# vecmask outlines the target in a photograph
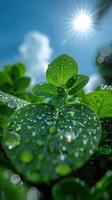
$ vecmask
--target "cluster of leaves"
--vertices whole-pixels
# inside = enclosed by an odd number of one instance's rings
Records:
[[[72,200],[86,199],[97,200],[110,200],[112,197],[112,172],[111,168],[112,160],[112,91],[107,89],[102,89],[100,88],[94,92],[86,94],[83,89],[89,79],[87,76],[78,74],[78,67],[76,61],[71,57],[67,55],[62,55],[52,61],[46,72],[46,82],[38,84],[32,89],[32,93],[35,97],[33,103],[27,100],[23,100],[10,94],[0,91],[0,100],[9,107],[13,105],[11,109],[14,111],[5,123],[3,130],[1,133],[2,137],[1,139],[2,149],[0,153],[1,160],[0,183],[0,194],[1,200],[10,200],[9,193],[13,196],[17,194],[19,199],[31,200],[44,199],[63,200],[61,199]],[[27,190],[28,185],[38,186],[43,195],[38,194],[37,190],[29,195],[28,188]],[[21,175],[23,182],[21,187],[20,180],[18,181],[17,175],[11,175],[7,177],[7,169],[7,168]],[[3,162],[4,154],[6,157],[7,163]],[[17,193],[21,190],[20,194]]]
[[[25,75],[26,71],[26,70],[23,64],[18,63],[14,65],[9,65],[4,67],[2,71],[0,71],[0,89],[1,91],[9,93],[26,100],[26,99],[29,100],[27,88],[29,87],[31,79]],[[10,104],[10,106],[8,107],[2,102],[0,100],[0,131],[2,131],[4,124],[6,120],[10,115],[13,111],[14,105],[12,104],[11,106],[11,102],[6,102]]]

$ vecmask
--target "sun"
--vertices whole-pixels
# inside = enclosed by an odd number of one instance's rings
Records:
[[[93,26],[93,22],[92,17],[91,15],[82,10],[80,10],[80,12],[74,17],[73,22],[74,29],[77,33],[78,32],[82,33],[87,32],[91,30]]]
[[[71,38],[75,36],[76,39],[76,37],[78,38],[85,39],[83,38],[87,39],[92,38],[96,32],[95,25],[96,27],[95,23],[96,25],[96,19],[95,14],[92,9],[88,8],[79,8],[81,9],[76,9],[71,12],[70,17],[67,17],[65,22],[66,24],[66,30],[64,35],[64,39],[62,43],[63,46],[70,38]]]

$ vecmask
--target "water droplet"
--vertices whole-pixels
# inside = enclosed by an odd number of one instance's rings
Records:
[[[17,174],[13,174],[11,177],[11,182],[14,184],[18,184],[21,180],[20,176]]]
[[[20,155],[20,160],[24,163],[26,164],[31,162],[32,161],[34,157],[32,152],[29,150],[24,150]]]
[[[27,194],[27,200],[39,200],[41,195],[40,193],[36,188],[32,187],[32,189],[31,187]]]
[[[75,154],[74,154],[76,158],[79,156],[79,152],[75,152]]]
[[[4,140],[5,144],[8,148],[9,150],[10,148],[10,150],[14,148],[20,144],[20,136],[18,135],[11,135],[7,136]]]
[[[60,156],[60,160],[63,161],[65,160],[65,158],[64,154],[61,154]]]
[[[33,138],[36,134],[36,132],[33,132],[32,134]]]
[[[37,116],[37,119],[40,120],[42,119],[42,116]]]
[[[38,159],[40,160],[44,160],[45,156],[45,155],[46,154],[43,153],[39,154]]]
[[[52,134],[56,133],[57,129],[56,130],[56,126],[51,126],[48,131],[49,131],[50,134]]]
[[[49,127],[50,126],[54,125],[54,121],[47,121],[46,119],[46,123]]]
[[[90,154],[93,154],[93,150],[91,148],[89,151]]]
[[[42,146],[46,143],[42,140],[37,140],[36,144],[41,147]]]
[[[92,135],[93,131],[92,129],[87,129],[88,134],[91,135]]]
[[[80,151],[83,152],[84,150],[84,148],[80,148]]]
[[[8,101],[7,103],[8,107],[12,108],[13,109],[17,108],[16,102],[12,101]]]
[[[83,144],[86,145],[88,141],[88,139],[83,139]]]
[[[69,117],[73,118],[75,115],[75,111],[69,111],[68,114]]]
[[[56,168],[56,173],[63,176],[69,174],[71,171],[70,165],[69,167],[67,164],[59,164]]]
[[[71,142],[74,138],[74,137],[73,133],[69,132],[66,132],[65,135],[65,139],[66,137],[67,142]]]
[[[32,129],[32,126],[31,125],[27,125],[28,130],[29,129]]]

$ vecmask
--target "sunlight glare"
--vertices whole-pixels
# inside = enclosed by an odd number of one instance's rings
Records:
[[[79,14],[75,16],[73,21],[74,29],[79,32],[86,32],[90,30],[92,28],[93,24],[92,18],[91,15],[90,15],[82,10],[78,13]]]

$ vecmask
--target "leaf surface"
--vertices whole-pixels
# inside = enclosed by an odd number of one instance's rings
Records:
[[[47,70],[46,73],[46,77],[48,82],[59,87],[65,87],[65,86],[67,82],[70,78],[74,77],[76,78],[78,71],[78,69],[76,61],[71,57],[65,54],[62,55],[53,60],[51,64],[49,65]]]
[[[97,91],[90,93],[86,94],[83,99],[84,102],[88,105],[97,113],[100,118],[112,117],[112,93],[110,91],[106,90],[101,90],[103,91]]]
[[[56,179],[60,176],[64,176],[71,173],[74,170],[80,167],[91,157],[95,150],[100,140],[101,134],[101,129],[99,120],[95,113],[91,109],[86,106],[82,104],[77,104],[65,106],[61,109],[57,109],[53,106],[45,104],[41,105],[34,104],[30,104],[20,109],[12,115],[7,124],[6,129],[4,133],[3,145],[6,153],[11,161],[18,171],[24,175],[29,180],[33,182],[48,182]]]

